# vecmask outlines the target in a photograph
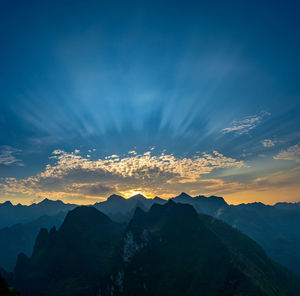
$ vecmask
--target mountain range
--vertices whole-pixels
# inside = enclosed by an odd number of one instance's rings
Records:
[[[235,205],[229,205],[222,197],[212,196],[208,197],[202,196],[198,196],[192,197],[185,193],[181,194],[171,199],[175,202],[192,205],[198,213],[210,215],[223,221],[235,228],[246,234],[260,244],[271,258],[287,267],[300,275],[300,237],[299,233],[300,225],[300,203],[279,203],[272,206],[259,203],[255,203]],[[3,251],[0,255],[0,265],[9,271],[11,271],[16,261],[17,254],[22,252],[29,256],[32,253],[34,242],[40,228],[45,227],[49,229],[53,226],[58,227],[67,211],[74,209],[77,205],[73,204],[65,204],[61,201],[53,201],[46,199],[39,203],[28,206],[17,205],[13,206],[10,202],[0,203],[0,225],[11,225],[12,221],[26,221],[28,222],[0,230],[0,246]],[[153,204],[165,204],[167,201],[158,197],[152,199],[148,199],[141,195],[137,195],[127,199],[115,194],[109,197],[106,201],[96,203],[92,206],[108,216],[114,221],[124,223],[130,221],[134,213],[137,206],[146,211],[150,209]],[[50,217],[39,220],[39,217],[43,215],[59,215],[62,213],[59,220]],[[6,211],[7,207],[10,211]]]
[[[207,198],[203,196],[192,197],[183,193],[173,199],[174,201],[193,205],[197,212],[211,215],[227,223],[237,229],[246,234],[260,244],[271,258],[280,263],[286,266],[300,275],[300,214],[299,207],[300,203],[280,203],[272,206],[261,203],[253,203],[236,205],[228,205],[222,197],[211,196]]]
[[[138,194],[127,199],[119,195],[113,194],[107,200],[102,202],[96,203],[92,206],[109,216],[113,220],[119,222],[126,222],[132,217],[136,207],[138,206],[146,210],[148,210],[154,203],[161,204],[167,203],[166,200],[156,197],[152,199],[148,199],[143,196],[144,195]]]
[[[9,282],[25,296],[46,295],[105,295],[216,295],[295,295],[300,292],[300,281],[294,274],[271,260],[257,243],[239,231],[211,216],[200,214],[190,205],[178,203],[171,200],[162,205],[154,203],[147,212],[138,207],[128,223],[115,222],[106,215],[91,206],[80,206],[69,212],[58,230],[54,227],[49,230],[41,229],[36,239],[32,255],[30,257],[20,253],[13,273],[5,275]]]
[[[51,229],[54,226],[59,227],[62,223],[65,217],[66,212],[60,212],[53,216],[48,216],[44,215],[30,222],[17,224],[7,227],[0,229],[0,264],[5,270],[9,271],[13,270],[16,263],[17,257],[20,252],[22,252],[29,256],[31,255],[33,248],[35,240],[41,228]]]
[[[50,216],[55,215],[63,211],[68,211],[73,209],[78,205],[72,204],[66,204],[59,200],[56,201],[50,200],[46,198],[39,203],[34,203],[28,206],[20,204],[14,205],[9,201],[3,202],[5,203],[0,204],[0,228],[14,225],[14,224],[30,222],[44,215]]]

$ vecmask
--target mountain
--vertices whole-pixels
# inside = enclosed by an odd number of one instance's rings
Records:
[[[58,231],[54,227],[49,231],[42,228],[36,240],[32,256],[29,259],[25,254],[20,254],[14,270],[14,276],[16,284],[21,289],[22,295],[93,295],[93,284],[95,280],[102,277],[109,272],[113,266],[113,257],[115,253],[115,249],[120,242],[124,226],[121,224],[114,222],[107,216],[92,207],[81,206],[69,212]]]
[[[79,207],[69,212],[58,231],[54,228],[49,231],[42,229],[37,237],[33,253],[31,257],[20,254],[12,277],[12,284],[20,290],[24,296],[29,295],[103,295],[213,295],[270,295],[274,296],[295,295],[300,292],[300,283],[298,278],[284,268],[270,260],[261,247],[248,237],[224,223],[209,216],[198,214],[192,206],[171,201],[163,205],[154,204],[147,213],[138,206],[129,224],[116,223],[104,214],[92,207]]]
[[[202,196],[204,195],[193,197],[192,197],[187,194],[183,192],[181,194],[171,199],[177,203],[183,203],[193,205],[196,210],[201,213],[204,213],[210,215],[215,216],[222,211],[228,207],[228,205],[222,197],[212,196],[208,197]]]
[[[45,199],[39,203],[34,203],[29,206],[19,204],[15,205],[8,201],[0,204],[0,228],[1,228],[15,224],[22,223],[26,223],[34,220],[44,215],[52,216],[57,214],[62,211],[66,212],[73,209],[78,205],[70,204],[66,204],[59,200],[55,201],[47,199]]]
[[[190,205],[182,205],[169,201],[165,206],[154,205],[147,214],[138,209],[127,228],[122,242],[120,263],[122,262],[109,281],[108,291],[103,287],[102,295],[107,295],[113,291],[113,295],[229,295],[291,295],[300,290],[299,280],[283,268],[272,262],[258,245],[246,236],[217,220],[205,215],[197,215],[196,211]]]
[[[276,261],[286,266],[298,274],[300,274],[300,236],[299,232],[300,226],[300,212],[296,209],[287,209],[274,206],[270,206],[259,203],[253,203],[227,207],[215,216],[243,232],[259,243],[266,251],[269,256]]]
[[[131,198],[126,199],[121,196],[113,194],[105,201],[93,204],[95,208],[109,216],[113,220],[117,222],[122,222],[129,221],[133,214],[138,204],[146,209],[148,209],[155,203],[163,204],[167,201],[156,196],[154,199],[146,199],[143,195],[139,194],[131,197]]]
[[[259,243],[271,258],[289,268],[300,275],[300,237],[299,233],[300,225],[300,214],[299,207],[300,203],[278,203],[273,206],[265,205],[261,203],[255,203],[236,205],[228,205],[222,197],[213,196],[207,197],[201,195],[193,197],[185,193],[181,194],[171,199],[177,203],[183,203],[192,205],[198,213],[206,214],[222,220],[246,234]],[[118,195],[112,195],[106,201],[94,204],[93,206],[107,215],[114,221],[119,222],[127,222],[132,218],[137,206],[147,211],[154,203],[163,204],[167,201],[156,196],[154,199],[148,199],[141,195],[126,199]],[[0,223],[8,217],[14,221],[24,221],[24,211],[27,213],[25,218],[29,221],[37,218],[40,213],[56,213],[60,209],[66,210],[74,208],[76,205],[67,205],[59,201],[50,201],[46,199],[42,203],[30,206],[14,206],[9,202],[0,205]],[[34,242],[33,237],[30,241],[31,249]],[[15,250],[11,256],[15,258],[16,254]],[[3,210],[4,208],[9,209],[13,208],[13,211]],[[20,207],[20,212],[16,211]]]
[[[281,209],[290,210],[295,211],[296,210],[300,212],[300,202],[296,203],[283,202],[279,202],[274,205],[274,207]]]
[[[189,201],[193,198],[192,197],[184,192],[182,192],[182,193],[172,199],[176,202],[180,202],[184,203],[191,202]]]
[[[8,271],[12,271],[16,263],[17,257],[20,252],[22,252],[29,256],[32,252],[35,240],[41,228],[45,228],[49,229],[53,226],[59,227],[63,221],[66,214],[65,212],[61,212],[54,216],[42,216],[35,220],[34,221],[22,224],[16,224],[12,226],[0,229],[0,265]]]
[[[300,203],[278,203],[272,206],[261,203],[253,203],[236,205],[228,205],[222,197],[211,196],[211,197],[200,196],[192,197],[182,192],[179,196],[173,198],[172,200],[178,203],[183,203],[192,205],[198,213],[206,214],[222,220],[246,234],[259,243],[266,251],[269,256],[276,261],[284,265],[300,275],[300,236],[299,232],[300,226]]]

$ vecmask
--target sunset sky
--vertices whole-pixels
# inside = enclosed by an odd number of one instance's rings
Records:
[[[300,201],[300,29],[299,5],[294,1],[208,1],[205,5],[199,1],[20,1],[15,5],[13,1],[5,0],[0,3],[0,103],[0,201],[29,204],[47,198],[82,204],[92,203],[103,200],[115,192],[128,197],[139,192],[148,197],[172,197],[183,191],[191,195],[217,195],[234,204],[258,201],[271,204],[281,201]]]

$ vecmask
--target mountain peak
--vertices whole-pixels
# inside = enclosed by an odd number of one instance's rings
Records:
[[[177,204],[171,199],[169,199],[165,205],[166,206],[171,206]]]
[[[79,206],[74,209],[68,212],[67,216],[73,216],[88,217],[90,215],[100,215],[98,214],[105,216],[103,217],[109,218],[95,208],[91,206]]]
[[[79,206],[72,210],[68,212],[68,213],[59,231],[66,232],[70,229],[76,229],[81,231],[84,229],[91,227],[95,227],[98,225],[102,225],[102,227],[106,227],[104,226],[107,225],[112,222],[109,217],[108,217],[104,214],[95,208],[91,206]]]
[[[201,195],[199,196],[194,197],[195,201],[196,201],[200,202],[199,201],[207,203],[212,203],[226,206],[228,205],[224,199],[225,198],[217,196],[211,195],[213,196],[208,197]]]
[[[110,195],[107,199],[107,201],[115,201],[124,200],[124,197],[121,196],[116,194],[114,194]]]
[[[147,198],[145,197],[141,194],[137,194],[133,196],[128,199],[135,200],[144,200]]]
[[[176,200],[180,199],[178,200],[183,200],[192,198],[192,197],[184,192],[183,192],[177,196],[172,199]]]
[[[191,196],[184,192],[180,192],[182,193],[178,196],[185,197],[191,197]]]
[[[33,254],[35,254],[39,252],[39,250],[40,250],[46,246],[48,242],[49,238],[49,233],[47,229],[45,228],[41,228],[40,231],[37,236],[33,250]]]
[[[2,205],[7,206],[13,206],[11,202],[9,201],[4,201],[6,202],[2,203]]]
[[[40,203],[37,204],[40,205],[51,205],[58,204],[62,204],[64,203],[60,200],[51,200],[47,198],[43,199]]]
[[[50,199],[46,198],[44,199],[40,202],[38,203],[40,204],[44,204],[49,203],[52,201]]]

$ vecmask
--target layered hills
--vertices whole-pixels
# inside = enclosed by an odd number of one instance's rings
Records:
[[[138,207],[127,224],[115,222],[93,207],[82,206],[70,211],[59,229],[41,230],[36,240],[33,253],[30,257],[20,253],[14,272],[10,275],[11,283],[25,295],[184,295],[294,295],[300,291],[300,281],[294,274],[270,260],[261,247],[251,239],[228,225],[210,216],[200,214],[190,205],[169,201],[163,205],[155,204],[146,212]]]
[[[260,244],[271,258],[289,268],[300,275],[300,237],[299,233],[300,225],[300,218],[299,203],[279,203],[272,206],[259,203],[255,203],[235,205],[229,205],[222,197],[212,196],[208,197],[202,196],[198,196],[192,197],[185,193],[182,193],[172,199],[174,202],[192,205],[198,213],[210,215],[223,221],[235,228],[246,234]],[[77,206],[73,204],[65,204],[60,201],[51,201],[47,199],[39,203],[31,206],[12,205],[9,201],[0,205],[0,214],[5,212],[5,215],[0,215],[0,224],[7,226],[6,221],[28,221],[19,224],[0,229],[0,244],[3,251],[0,255],[0,265],[10,272],[15,264],[18,252],[23,252],[29,257],[32,253],[34,242],[40,228],[44,227],[49,229],[53,226],[57,227],[61,224],[62,220],[58,221],[54,215],[66,215],[67,211],[73,209]],[[167,201],[158,197],[152,199],[148,199],[141,195],[137,195],[131,198],[126,199],[118,195],[113,195],[103,202],[96,203],[92,206],[108,216],[115,222],[127,223],[132,217],[137,206],[147,211],[154,204],[165,204]],[[48,218],[40,218],[38,218],[46,213]]]

